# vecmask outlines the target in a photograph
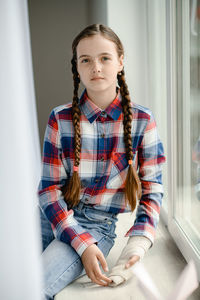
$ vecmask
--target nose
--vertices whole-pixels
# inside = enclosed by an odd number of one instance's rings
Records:
[[[99,61],[98,60],[94,60],[92,66],[92,71],[93,73],[97,73],[101,72],[101,65]]]

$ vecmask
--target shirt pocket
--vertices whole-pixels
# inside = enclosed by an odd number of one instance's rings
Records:
[[[117,152],[112,155],[111,162],[111,168],[110,175],[107,182],[106,187],[106,188],[111,189],[115,189],[124,188],[125,186],[125,182],[128,171],[128,166],[129,168],[128,162],[126,157],[126,153],[121,153]],[[137,163],[136,162],[137,153],[135,151],[133,159],[133,164]]]

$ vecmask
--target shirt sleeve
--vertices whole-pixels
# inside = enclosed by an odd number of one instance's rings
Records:
[[[66,203],[62,194],[61,188],[66,180],[67,176],[63,163],[61,154],[62,154],[58,123],[54,111],[52,109],[46,128],[44,138],[42,161],[42,170],[41,179],[38,188],[39,203],[40,207],[50,223],[55,237],[59,240],[72,246],[77,252],[81,256],[85,249],[90,245],[97,242],[92,235],[80,226],[74,217],[74,212],[72,209],[68,209],[67,203]]]
[[[165,161],[164,150],[158,134],[156,124],[154,118],[151,114],[146,127],[144,131],[143,139],[138,149],[138,173],[141,181],[142,189],[142,196],[140,200],[137,208],[136,217],[134,224],[128,231],[125,236],[145,236],[150,239],[153,245],[155,236],[155,232],[159,219],[160,209],[162,202],[163,195],[162,172],[162,165]]]

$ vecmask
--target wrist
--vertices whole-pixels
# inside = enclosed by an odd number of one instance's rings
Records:
[[[129,238],[127,244],[124,248],[117,262],[117,264],[122,264],[128,260],[133,256],[136,255],[140,257],[140,261],[144,256],[145,254],[151,246],[152,245],[151,241],[147,238],[143,236],[132,236],[130,237]]]
[[[93,247],[94,249],[96,245],[97,247],[97,242],[94,243],[89,245],[88,245],[83,252],[81,256],[81,258],[86,254],[87,254],[88,251],[92,251]]]

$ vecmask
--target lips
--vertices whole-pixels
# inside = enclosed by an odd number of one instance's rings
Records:
[[[90,80],[96,80],[103,79],[105,78],[99,77],[95,77]]]

